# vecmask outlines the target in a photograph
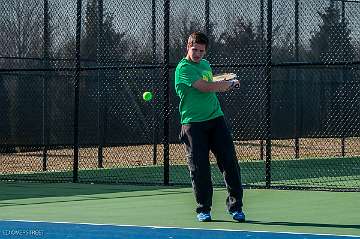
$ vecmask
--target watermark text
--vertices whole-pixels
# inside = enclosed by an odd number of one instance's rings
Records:
[[[44,231],[39,229],[4,229],[1,234],[4,236],[6,236],[10,237],[15,236],[20,237],[18,236],[31,237],[40,237],[44,236]]]

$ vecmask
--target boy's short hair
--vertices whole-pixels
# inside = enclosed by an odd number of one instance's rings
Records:
[[[192,45],[196,43],[199,44],[204,44],[206,48],[207,49],[209,41],[207,36],[203,33],[199,32],[194,32],[189,36],[188,41],[188,46],[194,46]]]

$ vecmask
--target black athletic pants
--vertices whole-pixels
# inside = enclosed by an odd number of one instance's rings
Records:
[[[194,193],[197,204],[196,212],[210,212],[212,204],[213,188],[212,184],[209,157],[209,151],[212,151],[216,158],[218,167],[223,175],[228,193],[226,204],[229,212],[241,211],[242,207],[243,190],[241,183],[240,167],[237,161],[234,145],[231,135],[223,117],[219,117],[208,121],[192,123],[181,126],[180,140],[186,145],[186,155]]]

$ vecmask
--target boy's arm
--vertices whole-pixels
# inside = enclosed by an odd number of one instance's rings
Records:
[[[239,87],[240,83],[238,80],[234,80],[226,81],[225,80],[221,81],[209,82],[205,80],[201,79],[199,79],[192,84],[193,87],[202,92],[224,92],[236,87]]]

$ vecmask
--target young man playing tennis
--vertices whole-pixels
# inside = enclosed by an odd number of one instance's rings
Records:
[[[208,61],[203,58],[206,52],[208,45],[208,38],[203,33],[195,32],[189,36],[187,46],[187,55],[178,63],[175,73],[175,89],[177,94],[180,98],[180,103],[179,108],[182,126],[180,135],[180,139],[185,145],[188,164],[194,193],[197,204],[196,212],[198,221],[211,221],[211,211],[213,191],[211,176],[209,157],[210,149],[216,157],[218,167],[223,175],[228,193],[226,201],[227,208],[234,220],[241,222],[245,221],[245,216],[242,210],[242,205],[243,191],[241,182],[240,169],[237,160],[234,146],[232,138],[223,116],[219,101],[215,92],[224,92],[240,85],[238,80],[212,82],[212,71]]]

